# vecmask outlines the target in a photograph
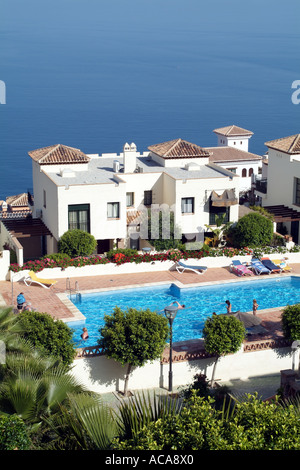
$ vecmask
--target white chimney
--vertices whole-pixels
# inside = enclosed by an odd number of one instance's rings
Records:
[[[114,160],[113,165],[113,170],[115,173],[119,172],[120,168],[120,162],[118,160]]]
[[[135,171],[136,167],[136,158],[138,154],[136,145],[132,142],[130,146],[127,142],[123,148],[123,155],[124,173],[132,173]]]

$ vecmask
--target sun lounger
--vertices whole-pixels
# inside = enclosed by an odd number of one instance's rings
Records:
[[[271,273],[270,269],[269,269],[258,259],[253,258],[251,261],[251,266],[253,269],[256,275],[265,274],[269,274]]]
[[[41,286],[45,288],[51,288],[55,283],[56,285],[57,281],[49,279],[45,279],[39,278],[36,276],[35,272],[31,271],[29,271],[28,276],[24,278],[24,282],[27,286],[31,286],[33,282],[34,283],[38,284]]]
[[[282,271],[282,269],[277,265],[272,262],[269,258],[265,257],[260,259],[262,260],[261,261],[264,266],[268,269],[269,269],[271,273],[281,273]]]
[[[190,270],[198,274],[202,274],[207,270],[206,266],[199,265],[199,260],[191,258],[186,260],[182,259],[176,262],[176,269],[179,273],[183,273],[186,270]]]
[[[272,260],[275,265],[279,266],[282,270],[282,272],[291,272],[292,270],[292,268],[288,265],[286,260],[285,259],[279,260],[281,259],[275,259],[277,260]]]
[[[231,267],[230,265],[230,270],[239,276],[252,275],[253,275],[253,273],[248,267],[243,264],[238,260],[233,260],[232,263]]]

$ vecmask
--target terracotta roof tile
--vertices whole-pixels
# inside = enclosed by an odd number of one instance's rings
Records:
[[[233,136],[231,137],[238,136],[253,135],[253,132],[250,131],[234,125],[230,125],[232,126],[228,126],[216,129],[212,132],[218,133],[216,134],[221,134],[225,136]]]
[[[183,158],[187,158],[208,157],[209,155],[207,151],[201,147],[186,141],[179,138],[174,140],[153,145],[148,147],[149,150],[163,158],[168,159]]]
[[[227,146],[222,147],[209,147],[204,149],[210,153],[209,160],[212,162],[241,161],[252,160],[262,160],[262,156],[255,154],[233,147]]]
[[[23,193],[21,194],[7,197],[6,199],[6,203],[11,206],[15,207],[18,206],[18,207],[23,206],[27,206],[28,204],[28,195],[27,193]]]
[[[286,137],[273,140],[274,141],[269,141],[265,143],[266,146],[289,154],[299,154],[300,152],[300,134],[290,136]]]
[[[67,146],[59,144],[50,146],[38,149],[28,152],[29,155],[32,159],[40,164],[50,164],[73,163],[85,163],[89,162],[90,158],[85,154],[81,150]]]

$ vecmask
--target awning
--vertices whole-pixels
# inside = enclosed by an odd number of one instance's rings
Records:
[[[295,221],[299,221],[300,219],[300,212],[283,205],[276,205],[272,206],[264,206],[264,208],[274,216],[274,221],[278,223],[281,222]]]
[[[211,201],[213,206],[220,207],[227,207],[229,206],[238,204],[238,200],[235,196],[235,193],[233,189],[227,189],[220,195],[219,195],[214,191],[212,191],[211,196]]]
[[[18,220],[10,219],[3,219],[1,220],[4,225],[8,231],[13,236],[17,238],[25,238],[35,236],[43,236],[48,235],[52,236],[52,234],[48,228],[41,219],[26,218],[22,219],[16,219]]]

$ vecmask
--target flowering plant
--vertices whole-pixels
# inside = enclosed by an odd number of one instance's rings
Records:
[[[296,252],[300,252],[300,246],[296,245],[289,250],[286,246],[252,248],[245,247],[240,249],[231,247],[215,248],[208,248],[204,246],[198,250],[170,250],[153,254],[149,253],[135,253],[131,254],[117,253],[110,258],[101,255],[83,256],[72,258],[64,258],[58,259],[44,258],[37,260],[32,260],[25,262],[22,267],[16,263],[11,264],[9,269],[14,272],[25,270],[31,270],[35,272],[39,272],[46,268],[53,268],[57,267],[64,269],[71,266],[76,267],[113,263],[120,265],[127,263],[149,263],[167,261],[177,261],[180,259],[194,258],[199,259],[206,257],[217,257],[222,256],[229,257],[246,255],[250,255],[259,258],[264,254]]]

